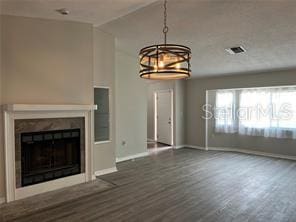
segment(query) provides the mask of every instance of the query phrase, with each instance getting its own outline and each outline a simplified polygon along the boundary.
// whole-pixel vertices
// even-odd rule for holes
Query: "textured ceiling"
[[[127,14],[151,3],[157,0],[0,0],[0,12],[1,14],[21,16],[52,19],[65,20],[77,21],[82,22],[91,23],[95,25],[100,25],[117,18]],[[70,10],[70,14],[67,16],[59,15],[55,10],[62,8],[66,8]]]
[[[191,47],[193,55],[192,60],[192,72],[195,77],[264,71],[296,68],[296,0],[168,0],[168,22],[169,28],[168,41],[172,43],[183,44]],[[111,33],[116,37],[119,49],[137,57],[139,49],[145,46],[163,42],[162,30],[163,14],[162,1],[148,0],[0,0],[2,14],[77,21],[88,22],[101,27],[105,31]],[[248,51],[244,54],[234,55],[227,54],[224,49],[229,47],[241,45]],[[69,16],[63,16],[58,14],[53,10],[66,7],[72,12]]]
[[[289,69],[296,68],[296,0],[205,0],[201,1],[195,0],[169,0],[168,5],[168,24],[169,26],[168,41],[172,43],[184,44],[192,48],[192,74],[196,77],[205,76],[222,75],[236,73],[245,73],[263,71]],[[163,39],[162,32],[162,3],[158,2],[103,25],[101,28],[107,32],[111,33],[117,37],[117,42],[120,49],[136,56],[141,47],[153,44],[162,43]],[[229,47],[241,45],[247,50],[246,54],[228,55],[224,49]]]

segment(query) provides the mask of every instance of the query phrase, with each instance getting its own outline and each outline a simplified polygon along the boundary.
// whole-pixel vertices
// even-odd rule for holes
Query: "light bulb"
[[[159,68],[164,68],[165,64],[164,66],[164,61],[160,60],[162,61],[159,61]]]

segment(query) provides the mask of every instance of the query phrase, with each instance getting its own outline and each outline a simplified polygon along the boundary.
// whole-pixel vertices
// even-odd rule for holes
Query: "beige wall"
[[[2,49],[1,51],[2,45],[2,18],[0,15],[0,203],[1,201],[1,196],[2,198],[5,194],[4,189],[4,157],[3,138],[3,121],[2,119],[3,117],[1,105],[3,104],[2,101],[3,82],[2,77]]]
[[[115,80],[116,84],[115,94],[116,104],[116,157],[120,158],[145,152],[147,151],[146,143],[147,135],[147,88],[146,81],[138,77],[138,62],[137,58],[130,56],[123,52],[116,50],[116,76]],[[126,144],[122,145],[124,141]]]
[[[219,89],[253,87],[268,86],[291,85],[296,85],[296,78],[295,71],[282,71],[280,72],[272,72],[247,75],[241,75],[218,77],[197,79],[193,79],[186,82],[186,128],[185,132],[186,136],[186,143],[192,145],[205,147],[205,122],[202,118],[203,112],[201,107],[205,104],[206,90]],[[222,147],[223,140],[229,142],[231,139],[235,144],[236,148],[249,149],[255,149],[259,151],[276,153],[290,155],[296,155],[296,152],[291,149],[295,147],[294,141],[290,140],[266,139],[255,137],[242,137],[238,143],[230,137],[227,138],[215,135],[216,137],[211,143],[212,146],[218,146],[218,142]]]
[[[92,26],[88,24],[73,22],[65,22],[52,20],[34,19],[21,17],[7,16],[3,16],[2,36],[4,43],[2,47],[3,57],[3,80],[4,84],[3,103],[15,103],[58,104],[92,104],[92,87],[93,75],[92,60],[93,56],[92,51]]]
[[[2,103],[51,104],[93,104],[93,85],[109,85],[114,96],[114,38],[93,28],[91,24],[40,19],[36,19],[10,16],[1,16],[2,59],[1,70],[2,77],[1,81]],[[114,99],[112,96],[111,107],[111,112],[113,113],[112,124],[112,131],[113,143],[94,147],[94,170],[101,170],[115,166],[115,137],[114,114],[115,110]],[[2,158],[0,164],[0,199],[4,194],[4,162]],[[0,138],[0,159],[3,155],[2,138]],[[0,128],[0,136],[3,133]]]
[[[175,145],[177,146],[181,146],[185,144],[185,115],[184,110],[185,112],[185,103],[186,93],[185,89],[186,85],[186,80],[177,80],[179,81],[175,81]]]
[[[115,41],[114,37],[109,34],[102,32],[99,28],[94,28],[94,82],[94,86],[101,86],[110,88],[110,112],[111,116],[110,120],[111,130],[111,141],[107,143],[101,144],[95,144],[94,149],[94,159],[95,157],[94,166],[94,170],[97,171],[104,169],[115,167],[115,146],[116,142],[115,129]]]

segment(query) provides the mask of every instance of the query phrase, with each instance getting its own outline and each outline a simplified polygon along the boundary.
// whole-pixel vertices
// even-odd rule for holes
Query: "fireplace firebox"
[[[25,133],[21,133],[21,183],[23,187],[48,181],[81,173],[81,163],[80,140],[80,129],[68,129],[66,130],[61,130]]]

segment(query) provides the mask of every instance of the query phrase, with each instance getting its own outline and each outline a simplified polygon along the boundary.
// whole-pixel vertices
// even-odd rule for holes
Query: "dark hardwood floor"
[[[296,221],[296,162],[292,161],[229,152],[207,151],[202,151],[191,149],[182,149],[178,150],[169,150],[134,161],[123,162],[117,165],[119,172],[99,177],[118,186],[110,190],[63,203],[50,208],[32,213],[14,221],[40,221],[44,222],[55,221],[109,221],[171,221],[178,221],[182,222],[191,221],[216,221],[220,222],[236,221],[240,222],[247,221]]]

